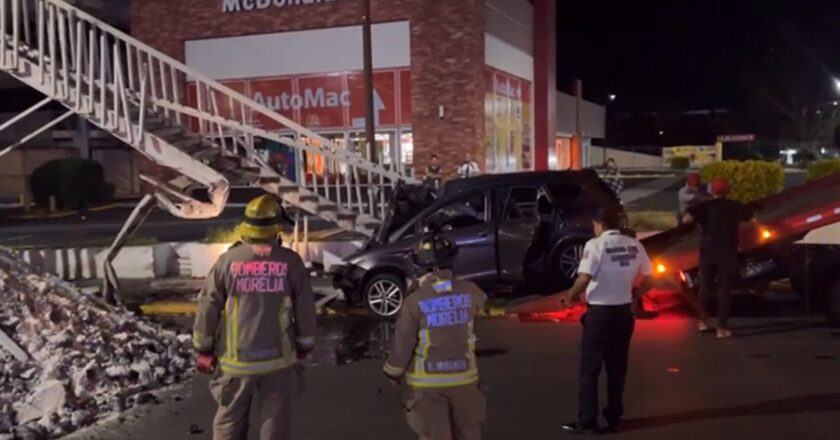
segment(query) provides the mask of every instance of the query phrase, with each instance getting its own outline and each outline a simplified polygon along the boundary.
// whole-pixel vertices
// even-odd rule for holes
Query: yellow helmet
[[[239,230],[243,240],[247,242],[269,242],[277,238],[281,232],[281,222],[282,208],[276,197],[266,194],[253,199],[249,202],[245,209],[245,218],[240,225]]]

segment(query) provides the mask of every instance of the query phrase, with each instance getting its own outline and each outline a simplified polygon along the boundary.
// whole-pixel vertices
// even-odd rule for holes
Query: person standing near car
[[[620,198],[620,196],[624,188],[624,183],[622,179],[616,162],[613,158],[609,158],[606,162],[606,169],[602,179],[610,188],[613,192],[615,196]]]
[[[485,307],[487,295],[471,281],[456,279],[451,269],[457,250],[456,245],[444,236],[433,234],[422,239],[412,256],[415,264],[426,274],[420,278],[417,289],[409,296],[397,320],[392,349],[382,371],[393,383],[398,384],[404,377],[413,394],[405,405],[407,420],[413,431],[423,440],[478,440],[481,436],[480,424],[485,419],[486,399],[480,387],[475,347],[474,319]]]
[[[193,333],[193,344],[198,353],[197,371],[213,375],[210,384],[211,394],[218,405],[213,424],[213,440],[237,440],[246,438],[252,410],[257,412],[255,419],[261,440],[283,440],[291,438],[291,408],[302,389],[302,372],[298,361],[313,349],[316,325],[315,302],[308,273],[299,255],[280,246],[279,237],[281,229],[282,209],[275,196],[263,195],[251,201],[246,207],[244,220],[239,228],[244,241],[233,246],[221,256],[211,270],[199,298]]]
[[[727,198],[731,187],[727,180],[719,178],[712,181],[711,188],[713,199],[690,208],[684,217],[684,223],[695,223],[701,226],[700,266],[700,286],[698,306],[699,320],[698,331],[703,332],[710,330],[709,322],[708,303],[713,290],[717,290],[718,322],[716,333],[717,338],[728,338],[732,336],[728,323],[731,305],[731,291],[737,272],[740,223],[754,221],[754,213],[751,208],[737,201]]]
[[[629,347],[635,324],[633,306],[636,300],[650,289],[652,269],[650,261],[642,244],[637,240],[621,233],[621,212],[617,207],[603,207],[597,212],[593,222],[595,237],[586,244],[576,280],[572,288],[561,296],[561,304],[575,303],[585,291],[585,299],[588,309],[581,319],[583,330],[580,348],[581,357],[579,371],[578,397],[579,411],[577,420],[563,425],[563,429],[576,434],[595,434],[599,432],[598,417],[598,380],[602,367],[606,368],[608,405],[602,410],[610,431],[617,431],[624,412],[623,395],[628,364]],[[634,282],[640,274],[642,280],[638,287],[634,287]]]
[[[678,211],[677,218],[678,224],[683,224],[683,218],[690,208],[703,200],[704,196],[701,190],[702,181],[698,173],[692,173],[687,176],[685,185],[678,191]]]
[[[459,167],[458,166],[457,172],[458,176],[462,178],[467,178],[477,176],[481,173],[478,163],[473,160],[471,153],[466,153],[465,159]]]
[[[425,179],[424,180],[430,184],[435,190],[439,190],[442,177],[441,171],[441,167],[438,156],[436,154],[432,154],[430,162],[426,169]]]

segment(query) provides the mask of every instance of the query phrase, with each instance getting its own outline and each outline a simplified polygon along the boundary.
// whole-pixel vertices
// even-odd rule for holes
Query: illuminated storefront
[[[427,0],[372,0],[373,36],[375,143],[369,149],[365,137],[365,98],[359,0],[147,0],[131,3],[131,32],[145,42],[183,61],[190,67],[323,136],[340,148],[349,149],[395,170],[421,174],[433,154],[439,157],[446,174],[452,174],[469,152],[486,172],[506,172],[546,168],[534,160],[540,137],[535,135],[535,118],[542,113],[535,106],[535,70],[540,64],[534,53],[536,4],[552,4],[547,0],[488,0],[481,2],[431,2]],[[294,149],[279,145],[261,145],[272,165],[288,176],[304,171],[309,179],[326,174],[340,176],[345,172],[339,164],[320,163],[305,157],[295,157]],[[220,114],[266,130],[285,132],[277,122],[229,108],[226,103],[198,91],[188,78],[186,89],[187,100],[217,106]],[[194,129],[212,133],[213,128],[194,125]]]

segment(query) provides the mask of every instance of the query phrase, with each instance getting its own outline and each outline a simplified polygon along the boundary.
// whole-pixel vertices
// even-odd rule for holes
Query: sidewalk
[[[652,180],[630,188],[622,192],[621,197],[622,201],[626,204],[630,204],[637,201],[667,190],[676,185],[682,180],[682,177],[675,177],[663,178]]]

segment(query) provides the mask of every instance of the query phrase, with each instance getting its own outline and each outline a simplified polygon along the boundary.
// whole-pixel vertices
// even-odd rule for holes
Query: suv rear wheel
[[[585,242],[572,242],[562,247],[557,251],[553,260],[553,264],[552,269],[560,272],[564,278],[566,282],[572,282],[576,279],[579,266],[583,257]]]
[[[397,315],[403,306],[406,295],[406,287],[404,278],[392,273],[380,273],[371,277],[366,284],[364,290],[364,302],[367,309],[376,316],[382,318],[391,318]]]

